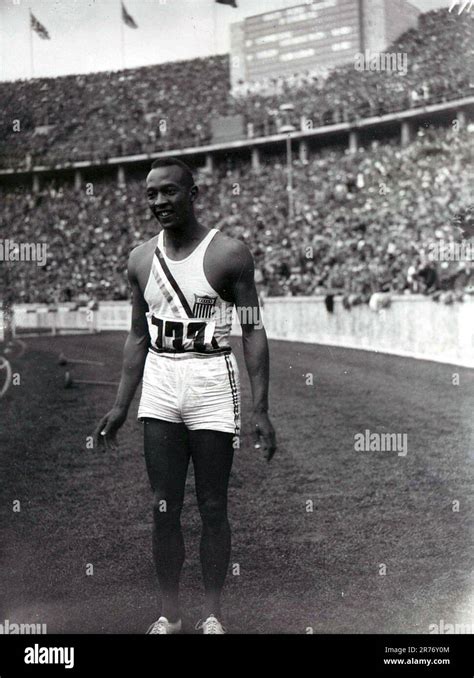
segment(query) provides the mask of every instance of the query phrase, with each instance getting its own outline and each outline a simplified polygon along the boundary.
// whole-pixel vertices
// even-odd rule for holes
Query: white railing
[[[328,312],[323,297],[277,297],[264,299],[263,317],[269,339],[329,345],[373,351],[470,367],[474,367],[474,298],[466,295],[464,302],[458,302],[448,305],[425,296],[409,295],[392,297],[390,306],[376,312],[366,304],[355,306],[349,310],[345,309],[340,298],[335,298],[333,313]],[[128,331],[131,318],[131,307],[128,301],[101,302],[97,311],[65,305],[52,310],[45,306],[23,305],[14,308],[14,323],[18,337],[50,330],[51,334],[94,332],[105,330]],[[240,334],[240,328],[236,320],[232,333],[236,335]]]

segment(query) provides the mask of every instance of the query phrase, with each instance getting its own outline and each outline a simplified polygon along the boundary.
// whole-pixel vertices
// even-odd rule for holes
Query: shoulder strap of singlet
[[[197,249],[202,246],[203,246],[204,249],[207,249],[207,247],[218,231],[218,229],[214,228],[210,230],[210,231],[203,240],[200,244]]]
[[[210,242],[218,231],[218,229],[214,228],[209,231],[209,232],[201,242],[197,246],[189,256],[192,256],[200,250],[207,247]],[[161,230],[158,236],[157,244],[157,248],[166,256],[164,249],[164,230]]]

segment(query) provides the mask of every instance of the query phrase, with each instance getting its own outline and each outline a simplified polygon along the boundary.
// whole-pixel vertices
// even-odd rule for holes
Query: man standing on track
[[[270,461],[276,449],[275,433],[268,414],[269,353],[266,333],[261,323],[252,256],[243,243],[199,224],[193,210],[198,191],[189,167],[177,158],[155,160],[146,181],[148,204],[163,230],[158,235],[132,251],[128,263],[128,275],[132,290],[132,324],[124,349],[122,375],[114,407],[101,420],[96,430],[98,445],[115,447],[117,430],[124,424],[138,384],[143,380],[138,416],[144,423],[144,447],[147,470],[153,493],[153,553],[162,599],[161,617],[150,626],[149,633],[177,633],[182,629],[178,598],[180,575],[185,555],[180,519],[189,459],[193,460],[198,504],[202,522],[200,553],[205,592],[202,628],[204,634],[224,633],[221,621],[220,598],[230,559],[231,536],[227,513],[227,491],[234,450],[239,447],[240,419],[240,390],[238,366],[229,344],[233,305],[241,322],[244,357],[252,388],[254,426],[260,445]]]

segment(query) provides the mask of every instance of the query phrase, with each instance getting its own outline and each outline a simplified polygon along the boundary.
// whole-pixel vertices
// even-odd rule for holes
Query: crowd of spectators
[[[474,286],[472,261],[432,261],[429,250],[435,242],[463,241],[472,229],[472,177],[474,173],[473,125],[460,130],[439,128],[421,129],[412,144],[404,148],[388,142],[376,142],[354,153],[332,148],[321,149],[305,163],[294,161],[294,221],[289,222],[286,185],[287,181],[285,157],[262,158],[261,169],[252,169],[247,160],[231,157],[216,166],[213,173],[201,170],[196,178],[201,190],[197,205],[199,221],[246,242],[256,260],[256,280],[262,295],[303,295],[343,293],[346,306],[367,301],[374,292],[439,294],[444,291],[460,296]],[[158,225],[147,208],[143,179],[131,178],[120,188],[114,179],[86,180],[80,189],[68,184],[45,185],[39,193],[4,188],[0,194],[3,224],[1,231],[12,241],[48,244],[48,262],[43,268],[27,262],[12,265],[16,302],[85,301],[129,298],[125,269],[129,250],[157,233]]]
[[[229,89],[228,57],[213,56],[203,59],[197,59],[113,72],[106,72],[0,83],[0,127],[4,149],[0,162],[4,166],[23,168],[44,164],[54,165],[83,160],[102,161],[110,157],[165,150],[172,148],[201,145],[210,140],[210,121],[214,117],[225,113]]]
[[[353,54],[347,65],[328,72],[308,73],[268,82],[231,92],[228,56],[217,56],[120,71],[0,83],[0,143],[2,147],[0,166],[28,169],[36,165],[59,165],[81,160],[99,162],[112,157],[203,145],[212,141],[212,120],[220,116],[241,114],[244,120],[243,135],[261,136],[277,132],[282,121],[279,108],[282,103],[294,103],[291,121],[297,128],[309,120],[315,126],[354,120],[436,102],[454,99],[474,93],[473,28],[468,16],[443,9],[420,15],[418,28],[409,30],[387,49],[387,53],[406,54],[408,72],[355,70]]]
[[[251,123],[256,136],[277,132],[280,120],[279,109],[282,102],[294,103],[295,107],[290,117],[291,123],[299,129],[302,120],[311,120],[314,127],[341,122],[346,122],[459,98],[474,94],[474,32],[472,19],[441,9],[419,15],[418,27],[405,32],[386,50],[387,54],[406,56],[406,69],[380,70],[356,70],[354,54],[348,65],[338,67],[330,72],[313,72],[285,79],[279,78],[249,87],[242,86],[240,95],[235,97],[233,105],[235,110],[244,114],[246,121]]]
[[[210,218],[220,229],[246,241],[257,261],[257,278],[267,295],[309,295],[318,293],[339,292],[361,301],[367,301],[372,293],[385,291],[434,293],[439,290],[453,289],[461,292],[474,283],[470,261],[433,261],[431,255],[434,242],[460,241],[470,235],[468,230],[462,231],[459,226],[472,218],[472,179],[474,167],[473,131],[461,133],[439,130],[420,131],[412,145],[403,150],[397,145],[374,142],[369,150],[360,148],[357,154],[333,150],[322,151],[308,164],[294,162],[295,214],[294,224],[289,225],[286,189],[286,170],[284,161],[266,165],[260,173],[250,173],[245,166],[228,170],[216,197],[213,178],[208,178],[208,194],[203,196],[206,219]],[[230,195],[230,186],[239,186],[240,196]]]

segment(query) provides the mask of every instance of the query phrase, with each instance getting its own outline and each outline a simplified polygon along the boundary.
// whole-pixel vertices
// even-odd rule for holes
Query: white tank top
[[[178,261],[171,260],[166,255],[163,242],[164,231],[160,231],[144,296],[149,308],[147,318],[151,340],[150,350],[156,353],[221,353],[230,351],[229,336],[232,325],[232,315],[233,303],[223,300],[208,282],[204,270],[204,258],[208,245],[219,229],[212,229],[186,259]]]

